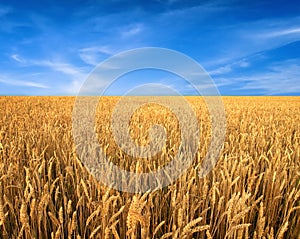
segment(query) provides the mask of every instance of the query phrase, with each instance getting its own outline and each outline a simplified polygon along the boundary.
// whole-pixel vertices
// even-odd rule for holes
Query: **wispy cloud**
[[[300,92],[300,83],[299,85],[300,77],[300,65],[298,61],[287,61],[275,64],[267,68],[266,70],[250,74],[245,74],[241,76],[237,77],[219,78],[215,78],[216,82],[222,82],[226,85],[231,86],[235,91],[242,90],[246,90],[250,92],[254,92],[258,90],[264,92],[264,94],[271,95],[290,93],[296,93]]]
[[[300,17],[291,17],[284,19],[266,19],[252,22],[248,23],[248,27],[242,26],[249,31],[242,33],[243,37],[248,39],[257,46],[261,46],[265,48],[270,48],[285,44],[288,42],[295,41],[300,39]]]
[[[187,4],[187,6],[176,7],[166,11],[162,12],[161,17],[165,18],[174,17],[193,17],[197,16],[197,19],[204,19],[210,15],[216,13],[225,11],[228,7],[220,5],[215,2],[211,1],[212,2],[202,2],[198,1],[200,2],[194,2],[194,4]],[[173,2],[169,2],[168,5],[171,5],[176,2],[174,0]],[[195,15],[198,14],[200,15]]]
[[[250,66],[250,62],[246,59],[242,59],[232,63],[224,65],[210,71],[208,71],[208,74],[212,76],[221,75],[229,73],[233,71],[234,69],[239,68],[245,68]]]
[[[76,75],[81,75],[82,73],[82,71],[80,67],[76,67],[73,65],[69,63],[64,62],[57,60],[48,60],[40,59],[42,60],[31,59],[27,59],[23,57],[18,54],[12,54],[10,57],[16,61],[25,65],[23,66],[38,66],[47,67],[54,71],[63,73],[63,74],[75,76]]]
[[[267,38],[276,37],[286,36],[289,35],[296,34],[300,36],[300,25],[299,27],[289,28],[286,29],[286,28],[281,29],[268,32],[264,34],[261,35],[264,37],[269,37]]]
[[[77,67],[70,63],[61,61],[41,59],[40,60],[34,59],[27,59],[17,54],[12,54],[11,57],[13,59],[17,62],[23,64],[23,67],[43,67],[47,69],[46,71],[39,68],[39,70],[42,74],[44,78],[48,79],[52,89],[56,92],[58,92],[61,94],[77,94],[82,84],[87,77],[90,70],[89,68]],[[17,77],[7,77],[1,79],[1,82],[5,84],[19,86],[23,86],[43,88],[51,88],[49,86],[31,81],[21,80],[10,80]],[[64,79],[64,82],[55,83],[55,79],[50,79],[51,76],[57,78]],[[22,78],[20,75],[18,78]]]
[[[17,62],[22,63],[26,62],[17,54],[13,54],[12,53],[11,58]]]
[[[245,66],[246,68],[249,62],[246,58],[250,58],[255,55],[278,48],[292,42],[299,41],[300,39],[300,17],[289,17],[285,18],[268,18],[256,20],[239,22],[224,26],[221,24],[214,29],[221,33],[216,36],[221,36],[220,40],[212,37],[213,42],[210,44],[217,45],[216,49],[221,49],[218,51],[211,53],[212,59],[208,60],[208,66],[218,65],[222,68],[214,72],[218,74],[227,71],[232,67],[227,66],[241,59],[246,59],[246,62],[242,63],[241,67]]]
[[[232,66],[230,65],[224,65],[226,66],[222,66],[216,69],[209,71],[208,74],[212,76],[225,74],[231,72],[232,70]]]
[[[130,37],[135,36],[143,31],[143,25],[141,24],[132,24],[134,25],[127,26],[123,29],[121,31],[121,35],[123,38],[127,38]]]
[[[16,80],[11,77],[1,77],[0,75],[0,83],[13,86],[31,87],[37,88],[41,88],[45,89],[49,88],[48,86],[40,83],[30,81],[22,80]]]
[[[285,93],[293,93],[300,92],[300,83],[299,85],[300,77],[300,65],[293,64],[293,65],[284,66],[284,65],[279,66],[275,66],[270,69],[270,72],[266,72],[243,78],[251,82],[245,84],[241,89],[260,89],[264,90],[268,94],[273,95]]]
[[[105,59],[115,53],[114,52],[114,51],[107,46],[104,46],[100,47],[93,47],[83,48],[79,50],[79,55],[82,60],[86,63],[90,65],[95,66]]]
[[[56,90],[61,93],[64,94],[77,94],[82,84],[87,77],[88,73],[80,68],[78,68],[68,63],[55,62],[51,61],[38,61],[40,62],[36,62],[36,65],[49,67],[50,68],[54,71],[63,73],[64,74],[69,76],[69,79],[65,79],[65,80],[62,84],[61,83],[59,88],[58,89],[56,85]]]
[[[67,75],[78,75],[83,73],[79,70],[79,69],[68,63],[57,62],[53,61],[44,60],[40,61],[32,61],[33,64],[39,66],[43,66],[48,67],[55,71],[63,73]]]

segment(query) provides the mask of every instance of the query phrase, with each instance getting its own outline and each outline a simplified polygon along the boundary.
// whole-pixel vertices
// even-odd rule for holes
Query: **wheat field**
[[[211,136],[211,126],[209,114],[201,97],[187,97],[197,115],[200,132],[200,146],[194,158],[193,166],[177,180],[165,188],[141,194],[127,193],[108,188],[89,174],[77,155],[72,134],[72,113],[75,97],[0,97],[0,238],[149,238],[216,238],[227,239],[231,238],[278,239],[286,238],[300,239],[300,97],[223,97],[227,122],[225,141],[216,167],[204,178],[199,177],[197,171],[206,153]],[[96,119],[96,128],[99,143],[112,162],[125,169],[137,172],[156,170],[171,160],[177,152],[180,141],[180,132],[176,117],[167,109],[155,104],[143,106],[131,117],[130,134],[137,144],[142,145],[148,143],[147,132],[153,123],[163,123],[167,133],[166,147],[164,151],[148,159],[139,160],[127,155],[119,149],[113,139],[110,124],[112,111],[119,97],[104,97],[99,104]]]

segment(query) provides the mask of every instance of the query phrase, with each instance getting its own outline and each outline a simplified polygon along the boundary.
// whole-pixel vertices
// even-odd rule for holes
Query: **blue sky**
[[[119,52],[140,47],[160,47],[172,49],[184,53],[199,62],[211,76],[222,95],[300,95],[300,1],[225,1],[164,0],[132,1],[117,0],[107,1],[89,0],[57,1],[51,0],[33,1],[1,0],[0,5],[0,95],[76,95],[85,79],[98,63]],[[131,87],[146,83],[158,83],[173,87],[182,94],[194,94],[186,83],[171,73],[146,70],[122,77],[116,87],[110,90],[110,94],[122,94]]]

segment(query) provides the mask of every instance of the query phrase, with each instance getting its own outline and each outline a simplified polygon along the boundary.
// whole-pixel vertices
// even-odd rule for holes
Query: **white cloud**
[[[88,75],[88,71],[76,67],[68,63],[56,62],[46,61],[43,61],[39,62],[39,65],[48,67],[55,71],[60,72],[68,76],[70,76],[61,85],[60,87],[55,90],[58,91],[62,93],[63,94],[77,94],[79,91],[82,84],[86,79]]]
[[[7,84],[5,85],[20,86],[27,87],[42,88],[46,89],[49,88],[48,86],[40,83],[30,81],[16,80],[9,77],[9,79],[6,78],[8,77],[0,77],[0,83]]]
[[[238,61],[239,66],[243,68],[245,68],[250,66],[250,62],[246,61],[247,60],[243,60],[239,62]]]
[[[229,64],[224,65],[217,68],[208,72],[209,74],[209,75],[213,76],[226,74],[231,72],[236,68],[245,68],[250,66],[250,62],[245,59],[242,59]]]
[[[90,65],[96,66],[97,65],[106,58],[115,53],[113,52],[115,51],[111,50],[108,46],[104,46],[100,47],[95,47],[83,48],[79,50],[79,55],[82,60],[86,63]]]
[[[96,47],[98,46],[94,47],[89,47],[80,49],[80,52],[100,52],[104,54],[110,55],[113,54],[113,50],[109,49],[111,48],[107,46]]]
[[[293,28],[287,28],[287,29],[285,28],[277,30],[272,31],[264,34],[261,36],[266,37],[277,37],[289,35],[294,34],[300,34],[300,27],[297,27]]]
[[[24,63],[28,66],[40,66],[47,67],[55,71],[63,73],[67,75],[71,75],[72,76],[77,75],[81,75],[82,73],[82,71],[78,68],[74,66],[71,64],[59,61],[47,60],[38,60],[26,59],[17,54],[13,54],[12,53],[11,58],[20,63]]]
[[[226,66],[222,66],[214,70],[208,72],[208,74],[212,76],[216,75],[220,75],[228,73],[232,71],[232,67],[229,65],[224,65]]]
[[[48,75],[43,77],[53,83],[57,80],[55,79],[49,79],[50,75],[53,75],[53,72],[58,72],[63,74],[67,76],[62,78],[66,79],[62,82],[58,83],[50,87],[53,89],[53,93],[66,94],[77,94],[82,84],[87,77],[88,73],[91,69],[81,67],[77,67],[67,62],[58,61],[50,60],[38,60],[26,59],[17,54],[12,54],[11,58],[18,62],[25,64],[27,66],[40,66],[48,68],[52,70],[52,73],[51,71],[46,74]],[[7,78],[1,77],[0,82],[8,85],[25,86],[29,87],[46,88],[50,88],[43,84],[31,81],[21,80],[11,80],[17,77],[5,77]],[[57,78],[61,78],[61,76],[57,74]],[[20,79],[25,77],[21,76],[18,76]],[[27,76],[26,78],[31,77]],[[34,74],[31,75],[34,76]]]
[[[268,50],[279,47],[286,44],[296,41],[300,40],[300,17],[291,18],[276,20],[267,20],[259,21],[251,23],[252,22],[248,23],[247,22],[248,26],[241,26],[246,30],[240,29],[240,35],[241,39],[245,44],[245,52],[251,50],[253,54],[253,52],[259,52]]]
[[[210,68],[222,65],[220,69],[212,69],[217,76],[219,72],[229,71],[229,67],[224,67],[231,64],[231,62],[236,62],[240,59],[244,59],[239,63],[239,67],[248,67],[252,58],[261,54],[266,51],[272,50],[293,42],[300,40],[300,17],[289,17],[291,18],[277,19],[265,19],[254,21],[241,22],[226,27],[222,26],[216,28],[215,30],[222,32],[223,43],[218,40],[221,55],[218,53],[206,62],[206,66]]]
[[[54,70],[54,71],[61,72],[67,75],[77,75],[82,73],[75,67],[67,63],[56,62],[50,61],[43,61],[36,63],[36,65],[45,66],[46,66]]]
[[[254,74],[237,77],[223,78],[218,78],[214,79],[218,82],[223,81],[227,85],[231,85],[233,89],[247,90],[251,90],[252,93],[254,89],[255,90],[261,90],[267,94],[271,95],[293,93],[300,93],[300,66],[298,62],[289,60],[275,65],[270,66],[267,70],[263,72],[259,72]]]
[[[18,54],[15,54],[11,55],[11,58],[16,61],[20,63],[24,63],[25,62]]]
[[[130,37],[135,36],[140,33],[141,33],[143,29],[143,25],[141,24],[136,24],[132,25],[128,26],[130,27],[125,27],[125,29],[121,30],[121,34],[122,38],[126,38]]]

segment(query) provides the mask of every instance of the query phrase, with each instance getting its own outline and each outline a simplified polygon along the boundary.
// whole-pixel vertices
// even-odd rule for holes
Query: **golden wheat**
[[[226,137],[217,165],[205,178],[199,177],[203,160],[208,150],[211,137],[211,121],[208,110],[202,97],[186,97],[187,101],[192,105],[199,123],[200,134],[200,146],[195,156],[192,167],[178,179],[165,188],[142,194],[131,194],[111,189],[96,180],[87,170],[81,162],[74,143],[72,132],[72,113],[75,97],[0,97],[0,238],[140,238],[144,239],[157,238],[234,238],[279,238],[299,239],[300,232],[300,97],[223,97],[227,120]],[[172,112],[168,109],[156,104],[144,104],[132,115],[129,127],[130,135],[138,145],[146,145],[149,141],[149,129],[155,124],[162,124],[167,133],[166,144],[160,153],[146,159],[138,159],[122,151],[115,141],[111,127],[111,116],[119,97],[103,97],[97,108],[95,127],[99,143],[111,162],[123,169],[141,173],[160,169],[172,160],[178,152],[181,138],[180,123]],[[161,97],[161,101],[180,106],[177,97]],[[142,97],[131,97],[134,102],[141,102]]]

